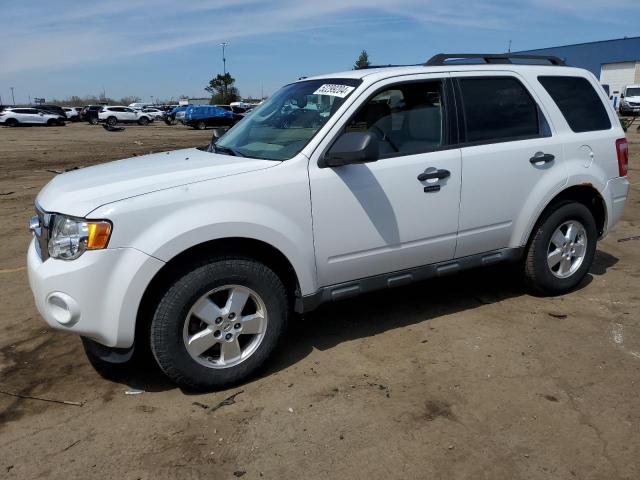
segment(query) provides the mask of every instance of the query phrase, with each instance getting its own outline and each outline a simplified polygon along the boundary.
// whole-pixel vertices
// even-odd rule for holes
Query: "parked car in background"
[[[61,126],[65,125],[66,116],[63,116],[56,113],[38,110],[38,109],[30,107],[16,107],[14,108],[7,108],[0,113],[0,124],[13,127],[23,125],[43,125],[52,126],[56,125]]]
[[[32,107],[38,110],[48,112],[55,113],[62,116],[66,118],[66,114],[65,110],[61,107],[56,105],[44,104],[40,105],[36,105]]]
[[[184,123],[184,111],[191,105],[177,105],[165,115],[164,120],[167,125],[174,125],[178,123]]]
[[[112,126],[121,123],[136,123],[140,125],[147,125],[155,119],[150,115],[130,107],[120,106],[104,106],[98,113],[98,120]]]
[[[80,107],[63,107],[63,109],[65,113],[66,118],[70,120],[71,121],[78,121],[79,119],[79,115]]]
[[[143,113],[148,115],[154,120],[162,119],[164,117],[165,113],[164,111],[156,107],[146,107],[139,110]]]
[[[201,130],[207,127],[231,127],[243,117],[233,112],[230,107],[227,109],[214,105],[201,105],[199,106],[190,106],[185,110],[184,123],[186,125]]]
[[[92,124],[98,124],[98,112],[104,107],[101,105],[87,105],[82,108],[79,114],[80,120],[88,122]]]
[[[129,108],[140,109],[142,109],[146,107],[152,107],[153,105],[153,103],[141,102],[136,102],[128,105]]]
[[[620,106],[620,115],[636,115],[640,113],[640,83],[635,85],[630,85],[625,87],[621,95]]]

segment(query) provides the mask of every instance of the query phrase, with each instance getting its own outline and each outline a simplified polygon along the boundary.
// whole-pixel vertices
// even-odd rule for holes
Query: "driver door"
[[[387,80],[373,85],[349,109],[315,151],[309,166],[317,273],[320,287],[453,259],[455,253],[461,185],[461,154],[453,137],[451,99],[448,76],[439,75],[412,75],[410,81]],[[375,162],[323,168],[317,162],[341,133],[360,130],[372,131],[379,139],[381,158]],[[420,181],[417,177],[424,172],[437,174],[441,177]]]

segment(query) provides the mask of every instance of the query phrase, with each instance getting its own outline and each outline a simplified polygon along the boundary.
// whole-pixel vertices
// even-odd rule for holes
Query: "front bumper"
[[[623,213],[630,185],[627,177],[616,177],[608,181],[604,190],[603,194],[607,208],[607,219],[605,231],[603,236],[607,234],[617,223],[620,219]]]
[[[27,257],[29,283],[39,312],[52,328],[88,337],[108,347],[127,348],[133,346],[136,319],[141,299],[147,287],[164,262],[132,248],[117,248],[84,252],[77,260],[67,261],[50,258],[44,261],[39,256],[34,238],[30,244]]]

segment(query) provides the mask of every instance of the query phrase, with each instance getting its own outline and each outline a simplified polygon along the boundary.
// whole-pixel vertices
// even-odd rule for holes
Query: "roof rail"
[[[355,70],[371,69],[382,68],[405,67],[412,66],[423,66],[423,64],[385,64],[383,65],[374,65],[360,66],[355,68]]]
[[[520,54],[513,54],[509,53],[503,54],[445,54],[441,53],[433,56],[423,65],[428,66],[434,66],[445,65],[447,60],[470,59],[478,59],[487,64],[513,64],[512,60],[528,60],[547,61],[550,65],[559,66],[566,66],[565,61],[556,56]]]

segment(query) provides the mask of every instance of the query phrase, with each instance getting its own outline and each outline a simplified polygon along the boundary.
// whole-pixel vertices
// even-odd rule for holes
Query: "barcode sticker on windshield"
[[[346,85],[334,84],[324,84],[316,90],[313,94],[318,95],[323,95],[334,96],[342,98],[346,97],[350,93],[355,89],[355,87]]]

